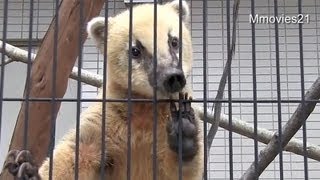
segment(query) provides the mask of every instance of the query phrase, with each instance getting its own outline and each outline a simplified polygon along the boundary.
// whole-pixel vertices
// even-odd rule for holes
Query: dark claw
[[[37,168],[32,165],[32,164],[28,162],[25,162],[21,164],[17,175],[18,178],[22,178],[26,179],[31,178],[37,173]]]
[[[197,145],[198,140],[197,136],[198,132],[198,127],[196,123],[195,118],[194,112],[191,106],[191,102],[192,98],[188,96],[188,94],[179,93],[179,97],[182,101],[181,109],[178,110],[173,100],[170,105],[171,115],[171,120],[168,121],[167,127],[168,139],[169,147],[178,154],[179,148],[179,114],[181,110],[182,140],[181,144],[182,146],[182,157],[184,161],[192,160],[196,154],[198,150],[198,143]]]
[[[170,104],[170,108],[171,112],[173,112],[177,111],[177,108],[173,100],[172,102],[171,100]]]
[[[38,174],[38,169],[36,165],[34,164],[32,156],[29,150],[20,150],[22,151],[14,150],[10,150],[8,154],[5,163],[4,168],[7,168],[8,170],[11,174],[19,179],[26,180],[39,180],[40,178]]]
[[[32,160],[32,156],[30,152],[26,150],[23,150],[21,151],[17,154],[16,159],[15,161],[19,164],[21,164],[25,162],[28,162]]]
[[[17,173],[19,169],[19,167],[18,163],[15,162],[16,158],[16,157],[19,152],[18,150],[12,150],[8,153],[4,166],[5,170],[7,168],[9,172],[15,176]]]

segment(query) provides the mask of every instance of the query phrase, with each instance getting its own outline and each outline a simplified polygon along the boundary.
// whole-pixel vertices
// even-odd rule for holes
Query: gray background
[[[237,42],[235,58],[232,65],[232,98],[238,99],[253,100],[251,44],[251,24],[249,24],[250,0],[241,0],[239,20],[237,35]],[[209,0],[208,5],[208,97],[214,98],[227,56],[226,51],[227,36],[226,31],[226,2],[219,0]],[[279,30],[281,81],[281,99],[288,100],[301,100],[301,88],[300,79],[298,25],[292,24],[279,24]],[[258,99],[277,100],[274,24],[256,24],[256,33],[257,93]],[[307,89],[319,75],[320,69],[319,63],[320,33],[320,0],[304,0],[302,13],[310,15],[310,23],[303,25],[305,88]],[[192,33],[194,49],[194,66],[192,79],[195,98],[203,98],[203,92],[202,51],[203,47],[202,40],[202,1],[197,0],[190,1],[192,17]],[[211,150],[208,169],[210,179],[229,179],[229,139],[228,132],[223,129],[219,129],[214,142],[214,146]],[[9,0],[8,38],[28,38],[29,6],[29,0]],[[248,167],[254,159],[253,140],[238,135],[233,132],[233,157],[234,177],[238,178]],[[12,63],[5,66],[4,98],[11,98],[22,97],[26,75],[26,65],[21,63]],[[2,125],[0,143],[0,167],[2,167],[20,106],[20,102],[7,102],[3,102]],[[54,13],[54,0],[49,0],[35,1],[33,34],[33,38],[42,38],[48,27]],[[57,142],[66,130],[75,126],[76,114],[76,103],[63,102],[58,115],[56,135]],[[272,130],[277,130],[278,124],[277,104],[258,103],[258,126]],[[303,179],[303,157],[284,152],[283,156],[284,174],[285,179]],[[83,59],[83,65],[85,69],[95,73],[102,74],[102,64],[103,56],[99,55],[90,39],[85,44]],[[307,122],[307,132],[308,142],[320,145],[320,136],[319,107],[317,106]],[[232,103],[232,115],[248,122],[253,122],[253,103]],[[297,6],[297,0],[279,0],[279,14],[296,15],[298,11]],[[273,0],[256,0],[256,13],[263,15],[273,15]],[[279,179],[279,160],[278,156],[262,175],[260,179]],[[295,110],[297,103],[281,103],[283,125]],[[309,179],[317,179],[320,175],[320,163],[309,159]],[[126,9],[122,0],[109,1],[109,16]],[[95,98],[98,89],[88,85],[82,85],[82,98]],[[65,97],[76,98],[77,83],[70,79],[68,88]],[[0,0],[0,31],[2,40],[3,0]],[[302,140],[302,130],[294,136]],[[223,112],[228,113],[228,105],[224,103]],[[82,103],[82,107],[86,108],[91,103]],[[266,145],[259,144],[259,151]]]

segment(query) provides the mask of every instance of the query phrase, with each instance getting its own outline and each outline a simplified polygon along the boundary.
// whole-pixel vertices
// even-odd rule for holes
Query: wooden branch
[[[258,162],[256,170],[254,162],[251,165],[243,175],[241,179],[245,180],[248,179],[257,179],[268,165],[272,162],[279,152],[280,146],[280,142],[282,148],[286,146],[290,140],[296,133],[301,127],[309,116],[313,111],[317,103],[318,102],[307,102],[301,102],[294,113],[289,120],[285,125],[282,133],[281,142],[278,134],[276,133],[272,138],[268,144],[260,153]],[[306,93],[305,98],[306,101],[311,100],[319,100],[320,96],[320,76],[314,83],[308,92]],[[307,148],[307,154],[309,149]]]
[[[233,117],[232,120],[232,130],[236,133],[245,136],[249,138],[254,139],[254,128],[253,124],[248,123],[242,120],[236,119],[238,118]],[[303,141],[300,140],[293,137],[285,147],[284,150],[290,152],[300,155],[304,156],[303,147]],[[276,132],[270,131],[264,128],[257,128],[258,133],[257,134],[257,141],[262,142],[260,143],[268,144]],[[308,143],[307,144],[307,156],[312,159],[319,161],[320,161],[320,146],[314,144]],[[224,129],[229,130],[229,120],[228,115],[222,114],[219,122],[219,126]],[[201,107],[196,106],[195,112],[196,111],[202,120],[204,117],[203,108]],[[208,122],[211,123],[214,121],[213,113],[212,111],[208,109]]]
[[[80,27],[80,0],[62,0],[59,7],[58,32],[57,48],[56,81],[55,85],[56,89],[56,97],[60,98],[64,96],[68,83],[68,79],[78,55],[79,45],[83,43],[86,38],[86,33],[82,33],[83,41],[79,43],[79,37],[80,29],[85,29],[85,27]],[[56,102],[56,107],[54,111],[53,110],[52,102],[39,102],[33,101],[29,103],[28,113],[29,117],[27,140],[28,140],[27,149],[33,154],[36,164],[40,165],[46,157],[50,140],[51,121],[53,116],[55,118],[60,106],[60,102]],[[42,44],[32,66],[30,79],[29,83],[30,91],[30,98],[52,98],[53,73],[52,70],[54,55],[54,38],[56,17],[54,18],[45,36]],[[14,149],[19,150],[23,149],[24,133],[24,125],[26,117],[25,113],[26,103],[23,102],[20,110],[9,149],[10,150]],[[83,25],[85,26],[88,20],[92,19],[95,16],[99,15],[104,3],[104,0],[83,0]],[[2,171],[0,178],[2,180],[14,179],[7,171]]]
[[[0,51],[9,57],[9,60],[5,61],[5,64],[11,63],[11,62],[15,61],[19,62],[28,63],[28,52],[24,50],[11,45],[7,43],[6,44],[6,51],[2,50],[2,45],[3,43],[0,39]],[[81,72],[80,80],[85,83],[96,87],[101,87],[103,80],[104,79],[100,76],[89,71],[82,69]],[[74,66],[70,75],[70,79],[71,78],[75,80],[78,80],[78,68]],[[36,56],[36,54],[32,53],[31,56],[32,64]]]
[[[253,125],[242,120],[238,119],[234,117],[232,119],[232,131],[234,132],[252,139],[254,139],[254,129]],[[10,58],[15,61],[22,62],[26,62],[27,56],[27,52],[23,50],[8,44],[6,44],[6,51],[2,53],[4,53]],[[85,70],[81,70],[81,75],[80,80],[84,83],[97,87],[101,87],[102,83],[102,76],[98,75]],[[303,142],[295,138],[292,138],[284,149],[285,150],[299,155],[303,155]],[[275,133],[266,129],[262,128],[258,128],[257,140],[262,143],[268,144]],[[320,161],[320,147],[316,145],[308,143],[307,146],[308,151],[307,152],[307,156],[312,159]],[[228,115],[221,114],[220,119],[219,126],[227,130],[230,130],[228,125],[229,121]],[[201,119],[204,119],[204,108],[196,106],[195,109],[198,114],[199,114]],[[213,112],[208,109],[207,118],[208,122],[212,124],[214,121]],[[70,78],[74,79],[78,79],[78,68],[74,67],[70,76]],[[1,51],[2,43],[0,40],[0,53]],[[35,57],[35,55],[32,56]]]

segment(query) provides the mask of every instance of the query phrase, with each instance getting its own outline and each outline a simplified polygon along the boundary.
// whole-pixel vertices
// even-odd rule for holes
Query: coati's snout
[[[183,89],[186,84],[186,79],[183,72],[181,70],[172,68],[168,70],[164,73],[162,83],[164,88],[167,92],[172,93],[178,92]]]

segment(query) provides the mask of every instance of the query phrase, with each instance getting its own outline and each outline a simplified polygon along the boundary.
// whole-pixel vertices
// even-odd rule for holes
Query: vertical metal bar
[[[280,67],[279,48],[279,33],[278,24],[276,20],[275,22],[275,40],[276,58],[276,64],[277,92],[277,97],[278,115],[278,124],[279,148],[278,152],[279,151],[280,177],[281,180],[283,179],[283,158],[282,145],[281,147],[282,141],[282,126],[281,103],[281,99],[280,74]],[[278,15],[278,0],[274,0],[274,16],[277,17]]]
[[[256,57],[255,32],[255,23],[251,23],[252,42],[252,69],[253,87],[253,100],[254,124],[254,161],[255,173],[257,173],[258,161],[258,150],[257,131],[258,126],[257,117],[257,91],[256,72]],[[254,16],[255,16],[255,0],[251,0],[251,15]]]
[[[193,15],[192,17],[193,11],[192,12],[193,6],[193,0],[190,0],[190,24],[189,28],[190,28],[191,37],[194,37],[194,32],[192,31],[193,27]],[[192,71],[191,73],[190,79],[191,81],[191,87],[193,90],[194,81],[194,77]]]
[[[55,9],[56,1],[52,1],[52,12],[53,16],[55,16],[55,12],[56,10]],[[23,0],[23,1],[24,1],[25,0]]]
[[[318,32],[317,29],[317,28],[315,29],[316,33],[316,53],[317,51],[316,55],[317,54],[316,56],[318,60],[317,62],[318,72],[318,76],[320,73],[320,65],[319,61],[320,57],[318,52],[320,52],[320,50],[318,44],[320,43],[319,38],[320,37]],[[317,0],[314,0],[315,7],[314,5],[315,14],[314,17],[315,15],[315,27],[318,27],[318,22],[320,22],[318,18],[318,14],[317,9],[318,5],[317,4]]]
[[[238,49],[237,53],[238,55],[238,63],[239,63],[237,68],[238,70],[238,79],[237,83],[241,83],[242,75],[241,70],[243,66],[243,64],[241,62],[241,55],[242,53],[240,45],[241,45],[240,32],[240,25],[241,24],[237,23],[237,29],[239,29],[236,33],[239,38],[237,41],[237,45]],[[242,119],[244,114],[242,108],[240,107],[243,107],[243,104],[240,103],[239,114],[240,119]],[[243,171],[244,171],[244,163],[242,163],[244,158],[242,155],[240,157],[240,162],[241,162],[240,166],[240,170]],[[239,87],[240,91],[239,92],[239,97],[242,98],[243,96],[243,94],[241,90],[241,87]],[[243,139],[244,141],[244,137],[241,136],[240,139],[240,143],[241,145],[244,144]],[[240,148],[240,154],[243,154],[246,151],[242,148]],[[236,58],[234,57],[233,57],[234,59]],[[235,52],[235,47],[234,50]]]
[[[131,179],[130,174],[131,176],[131,128],[132,130],[131,126],[132,106],[132,62],[132,44],[133,20],[133,7],[132,0],[130,0],[129,13],[129,50],[128,69],[128,110],[127,112],[128,128],[127,147],[128,145],[127,160],[127,179],[129,180]]]
[[[28,139],[28,134],[29,116],[29,106],[30,86],[30,82],[31,64],[32,44],[33,26],[33,8],[34,8],[33,4],[33,0],[30,0],[29,18],[29,25],[28,44],[28,55],[27,70],[27,74],[25,92],[25,105],[26,105],[24,110],[25,112],[24,131],[24,149],[27,149]]]
[[[284,51],[286,52],[285,55],[285,59],[286,65],[285,63],[286,68],[286,72],[288,72],[289,68],[290,68],[288,64],[288,48],[289,44],[288,43],[287,30],[289,29],[286,23],[284,23]],[[288,116],[286,117],[290,118],[290,114],[292,114],[292,112],[290,110],[291,103],[287,103],[287,108]],[[283,9],[285,14],[288,11],[286,10],[287,4],[286,6],[286,1],[283,1]],[[293,166],[292,159],[292,155],[291,152],[289,156],[290,158],[290,170],[292,170],[292,164]],[[286,90],[289,95],[290,90],[289,85],[289,83],[286,83]],[[289,73],[286,73],[286,81],[289,82]],[[291,171],[290,174],[291,177],[293,177],[293,171]]]
[[[183,31],[182,28],[182,0],[179,0],[179,68],[182,69],[182,47],[183,43],[182,32]]]
[[[182,110],[182,102],[180,96],[179,98],[179,115],[178,119],[179,123],[178,124],[178,142],[179,140],[178,150],[179,166],[178,170],[179,176],[179,180],[182,180],[182,143],[182,115],[181,108]],[[178,65],[181,70],[182,68],[182,47],[183,43],[182,32],[182,0],[179,0],[179,63]]]
[[[271,24],[268,24],[268,42],[267,42],[269,46],[268,46],[270,50],[268,58],[270,59],[269,63],[270,71],[270,85],[271,97],[274,97],[274,93],[273,91],[274,87],[273,83],[274,79],[272,74],[272,70],[273,64],[271,60],[273,58],[272,55],[272,37],[271,28]],[[266,15],[270,16],[274,14],[272,13],[271,10],[272,5],[271,5],[273,0],[267,0],[268,2],[268,14]],[[271,103],[271,111],[272,117],[271,121],[274,122],[275,121],[275,117],[272,115],[275,114],[274,105],[275,107],[274,103]],[[276,178],[276,172],[275,174],[276,168],[275,163],[273,163],[273,178]],[[272,123],[272,128],[275,129],[274,124],[275,123]]]
[[[179,111],[179,115],[178,119],[179,121],[178,128],[179,132],[178,130],[179,146],[178,152],[179,160],[179,172],[178,170],[179,176],[179,180],[182,180],[182,163],[183,165],[182,156],[182,119],[181,117],[182,113],[183,112]],[[179,109],[183,108],[182,107],[182,100],[183,99],[179,98]]]
[[[81,103],[81,93],[82,87],[80,78],[78,78],[77,81],[77,101],[76,120],[76,139],[75,158],[75,168],[74,166],[75,172],[75,177],[74,175],[75,180],[78,180],[79,176],[79,172],[78,174],[79,168],[79,149],[80,129],[80,123]],[[82,51],[83,53],[82,35],[84,34],[83,29],[83,19],[84,21],[83,14],[83,0],[79,0],[80,9],[79,32],[79,36],[78,34],[79,41],[78,46],[79,50],[78,59],[78,77],[81,77],[82,63]]]
[[[36,34],[36,39],[40,39],[39,36],[39,24],[40,10],[40,1],[38,1],[37,4],[37,19]]]
[[[179,108],[178,123],[179,121],[178,126],[178,139],[179,143],[178,148],[179,167],[178,170],[179,180],[182,180],[182,162],[183,164],[182,157],[182,110],[181,112],[182,106],[182,100],[180,96],[179,98]]]
[[[231,67],[230,65],[228,72],[228,106],[229,124],[229,165],[229,173],[230,179],[233,179],[233,150],[232,131],[232,103],[231,78]],[[227,10],[227,51],[228,53],[227,56],[229,62],[231,58],[232,58],[230,42],[230,0],[227,0],[226,6]]]
[[[56,77],[57,61],[58,53],[57,51],[58,41],[59,17],[59,0],[55,0],[55,20],[54,39],[53,59],[52,76],[53,79],[52,84],[52,93],[51,104],[52,108],[51,109],[52,113],[51,118],[51,130],[50,134],[51,136],[50,140],[49,153],[50,153],[49,158],[50,159],[49,164],[49,180],[52,180],[53,162],[53,152],[55,144],[55,132],[56,126],[55,122],[56,118],[56,113],[54,113],[56,110]]]
[[[154,30],[153,34],[154,38],[153,51],[153,78],[155,79],[152,81],[156,83],[154,83],[153,92],[153,180],[157,180],[157,170],[158,172],[157,165],[157,123],[158,125],[157,116],[158,112],[157,111],[157,73],[156,74],[157,70],[157,0],[154,0]]]
[[[303,46],[303,27],[302,29],[303,24],[301,23],[299,23],[299,46],[300,64],[300,69],[301,87],[301,98],[302,110],[304,113],[303,117],[305,117],[305,110],[304,112],[305,104],[305,93],[304,74],[304,65]],[[307,149],[307,136],[306,121],[304,121],[303,126],[303,146],[304,164],[304,175],[305,179],[308,179],[308,166]],[[298,0],[298,14],[302,14],[302,1],[300,0]]]
[[[113,1],[113,16],[116,12],[116,2],[118,1],[114,0]],[[106,2],[107,2],[107,1],[106,0]]]
[[[106,147],[107,145],[105,140],[106,130],[106,102],[106,96],[107,92],[106,88],[107,80],[107,60],[108,36],[108,2],[109,1],[105,0],[105,10],[104,15],[105,19],[104,38],[104,42],[103,61],[103,75],[102,94],[102,116],[101,135],[101,164],[105,164],[106,160]],[[104,166],[100,166],[100,178],[101,180],[105,180],[105,174],[106,174]]]
[[[203,0],[203,28],[202,26],[203,32],[203,57],[203,94],[204,118],[203,122],[204,140],[204,172],[203,179],[206,180],[208,179],[207,169],[208,159],[207,153],[208,155],[207,138],[207,88],[207,63],[207,24],[207,0]]]
[[[5,66],[5,54],[3,53],[1,53],[1,67],[0,92],[0,139],[1,141],[1,137],[2,131],[1,132],[2,126],[2,119],[3,101],[3,96],[4,84]],[[8,0],[4,0],[4,4],[3,19],[3,25],[2,40],[3,42],[2,47],[3,51],[5,51],[6,47],[7,37],[7,33],[8,15]]]
[[[225,33],[224,29],[225,29],[224,19],[225,15],[224,16],[225,8],[224,10],[225,5],[224,4],[225,0],[221,0],[220,3],[221,1],[221,26],[222,32],[221,30],[222,44],[221,42],[222,46],[222,63],[225,64],[225,40],[224,42],[225,38]],[[226,151],[227,153],[225,142],[224,143],[224,155],[223,153],[224,157],[227,157],[226,156]],[[226,163],[224,166],[225,170],[224,176],[226,179],[227,170]],[[212,106],[212,111],[214,110],[214,106]],[[226,161],[227,161],[226,158],[223,159]]]
[[[23,19],[24,15],[24,10],[25,10],[24,6],[25,0],[22,0],[21,9],[22,7],[21,14],[21,18],[20,31],[21,29],[20,33],[20,37],[23,38],[23,31],[24,27],[23,29],[24,21],[24,17]]]

